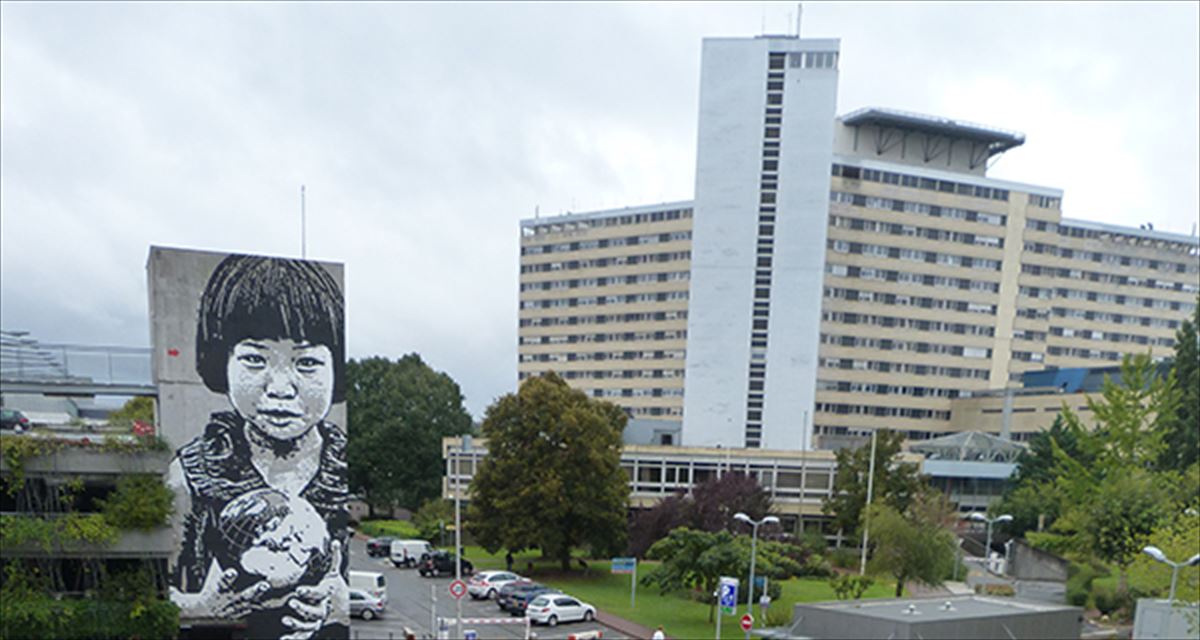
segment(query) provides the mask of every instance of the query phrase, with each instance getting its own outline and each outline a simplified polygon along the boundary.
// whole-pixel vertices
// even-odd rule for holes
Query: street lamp
[[[967,516],[967,519],[979,522],[984,522],[987,524],[986,533],[985,566],[988,566],[991,552],[992,527],[994,523],[999,523],[1012,521],[1013,517],[1007,513],[990,519],[982,513],[978,512],[973,512]]]
[[[764,524],[779,524],[779,519],[774,516],[767,516],[759,521],[755,521],[744,513],[739,512],[734,515],[734,519],[749,524],[752,528],[752,548],[749,583],[747,594],[747,615],[752,615],[755,567],[756,551],[756,540],[758,527]],[[745,636],[747,640],[749,640],[750,633],[747,629]]]
[[[1147,546],[1142,551],[1157,561],[1168,565],[1172,567],[1172,577],[1168,601],[1173,602],[1175,598],[1176,587],[1178,572],[1181,567],[1200,565],[1200,554],[1194,555],[1185,562],[1178,563],[1170,561],[1158,547],[1154,546]]]

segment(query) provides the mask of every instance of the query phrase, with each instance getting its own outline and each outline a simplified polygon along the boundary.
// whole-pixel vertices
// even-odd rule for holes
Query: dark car
[[[528,579],[523,579],[504,585],[498,592],[495,600],[498,606],[502,610],[507,611],[508,603],[515,591],[520,588],[538,584]]]
[[[561,593],[561,590],[537,583],[532,584],[519,587],[512,592],[507,601],[504,609],[513,615],[521,616],[525,614],[530,601],[543,594],[550,593]]]
[[[443,574],[454,575],[456,570],[456,559],[454,555],[444,551],[436,551],[431,554],[424,554],[418,568],[420,575],[426,577],[436,577]],[[464,557],[461,561],[462,567],[462,575],[467,576],[473,574],[473,565]]]
[[[369,556],[374,557],[380,556],[389,558],[390,554],[391,543],[395,539],[391,537],[381,537],[368,540],[367,545],[367,552]]]
[[[0,409],[0,429],[6,429],[18,431],[26,431],[32,426],[29,420],[23,413],[18,410],[8,409]]]

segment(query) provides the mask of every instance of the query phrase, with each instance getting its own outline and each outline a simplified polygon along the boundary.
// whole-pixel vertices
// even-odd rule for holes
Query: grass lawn
[[[514,556],[514,570],[541,582],[557,587],[607,612],[638,623],[652,629],[661,624],[671,637],[701,638],[715,635],[715,623],[708,622],[708,605],[690,599],[683,593],[660,594],[657,588],[638,584],[635,607],[630,607],[631,575],[611,575],[609,560],[589,560],[586,574],[575,559],[571,572],[563,573],[557,561],[542,559],[539,552],[526,552]],[[795,603],[832,600],[836,597],[825,578],[795,578],[783,582],[781,599],[771,604],[772,611],[781,606],[789,610]],[[476,546],[466,546],[464,554],[478,570],[505,568],[504,553],[490,554]],[[744,605],[735,616],[722,616],[722,636],[729,638],[742,637],[738,620],[744,612]],[[881,581],[872,586],[864,598],[889,598],[894,592],[894,581]],[[657,563],[639,562],[639,578]],[[761,624],[759,609],[755,606],[756,627]],[[533,572],[528,571],[528,563],[533,563]]]
[[[403,539],[415,539],[420,537],[415,526],[409,522],[400,520],[367,520],[360,523],[358,530],[369,537],[379,537],[388,536]]]

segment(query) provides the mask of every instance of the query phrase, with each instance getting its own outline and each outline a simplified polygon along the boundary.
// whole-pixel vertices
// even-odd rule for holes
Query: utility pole
[[[869,528],[869,508],[872,501],[874,469],[875,471],[876,442],[877,430],[872,430],[868,482],[868,488],[866,502],[864,506],[864,525],[861,554],[860,569],[860,575],[865,575],[865,569],[867,557],[867,551]]]

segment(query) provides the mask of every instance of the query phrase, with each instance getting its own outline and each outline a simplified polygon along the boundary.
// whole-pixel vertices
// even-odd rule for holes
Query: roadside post
[[[717,595],[718,599],[718,608],[716,622],[716,640],[720,640],[721,622],[721,614],[734,615],[737,604],[737,600],[738,586],[739,582],[737,578],[721,576],[719,580]]]
[[[635,607],[635,603],[637,576],[637,557],[615,557],[611,559],[611,574],[631,574],[631,609]]]

